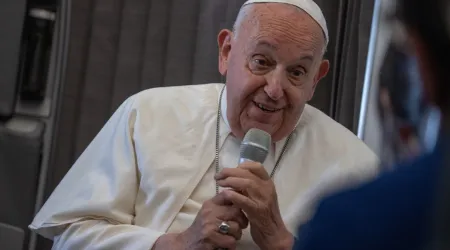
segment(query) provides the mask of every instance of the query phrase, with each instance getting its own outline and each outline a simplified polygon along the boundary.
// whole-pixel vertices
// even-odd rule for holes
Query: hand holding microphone
[[[243,213],[240,207],[234,205],[226,197],[227,192],[223,192],[209,200],[204,202],[192,225],[184,232],[177,237],[178,241],[178,245],[188,249],[214,249],[218,250],[235,249],[237,241],[241,239],[242,235],[242,230],[248,226],[248,222],[247,218]],[[263,162],[267,156],[271,142],[270,135],[260,130],[252,129],[247,133],[242,142],[239,163],[248,162]]]
[[[293,236],[287,229],[282,219],[278,204],[276,189],[271,177],[264,168],[262,164],[266,158],[271,145],[270,135],[263,131],[256,129],[251,129],[247,133],[241,145],[240,165],[236,168],[228,168],[224,169],[215,177],[219,186],[229,189],[222,192],[226,199],[246,214],[250,224],[252,237],[255,243],[262,249],[279,249],[280,246],[286,246],[286,250],[291,248],[293,243]]]
[[[192,225],[184,232],[178,235],[176,245],[181,247],[172,246],[172,249],[196,249],[200,250],[207,249],[216,249],[217,246],[222,247],[219,249],[235,249],[237,241],[242,237],[242,230],[248,226],[248,221],[246,217],[239,208],[231,206],[232,204],[228,202],[223,193],[222,193],[205,202],[204,202]],[[225,220],[229,226],[226,234],[219,232],[218,227]]]
[[[238,168],[226,168],[215,177],[219,186],[228,188],[210,200],[205,202],[191,227],[177,237],[183,248],[194,249],[235,249],[237,241],[242,237],[242,230],[246,228],[249,222],[251,226],[251,234],[254,241],[261,249],[280,249],[280,246],[287,246],[286,249],[291,249],[290,241],[294,238],[287,230],[283,222],[279,211],[276,191],[270,176],[262,165],[268,154],[271,144],[270,135],[263,131],[256,129],[251,129],[246,134],[241,145],[239,164]]]

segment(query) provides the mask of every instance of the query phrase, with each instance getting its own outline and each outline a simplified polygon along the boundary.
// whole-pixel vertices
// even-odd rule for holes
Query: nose
[[[278,73],[274,71],[270,76],[267,76],[266,82],[267,82],[266,86],[264,88],[265,93],[269,96],[268,97],[275,101],[279,100],[283,97],[284,93],[283,85],[282,83],[284,79],[283,78],[283,74]]]

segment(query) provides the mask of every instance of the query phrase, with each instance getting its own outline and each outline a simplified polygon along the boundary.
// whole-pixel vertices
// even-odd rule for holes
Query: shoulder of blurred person
[[[449,182],[441,176],[444,165],[444,157],[448,149],[448,94],[448,76],[446,72],[444,55],[448,54],[448,36],[443,29],[445,22],[439,12],[448,8],[450,2],[446,0],[427,3],[421,1],[397,0],[397,13],[394,19],[404,25],[408,42],[400,46],[411,48],[406,55],[402,50],[393,50],[397,46],[391,46],[386,54],[391,56],[401,51],[401,56],[394,57],[396,66],[402,70],[398,75],[404,76],[406,62],[417,61],[420,75],[410,79],[404,77],[403,81],[393,78],[378,84],[388,85],[392,100],[397,104],[395,111],[388,113],[390,118],[394,117],[402,122],[399,127],[393,126],[384,128],[388,133],[398,129],[397,133],[389,133],[391,136],[384,146],[389,147],[395,142],[402,151],[407,149],[406,144],[398,143],[410,133],[424,141],[431,139],[436,147],[430,148],[420,145],[422,156],[396,165],[391,172],[384,173],[371,182],[338,192],[321,200],[315,214],[311,220],[299,229],[299,236],[294,250],[313,249],[363,249],[368,250],[375,249],[394,250],[405,249],[427,249],[433,241],[434,225],[438,219],[434,213],[438,210],[437,195],[441,195],[438,189],[441,181]],[[428,137],[426,133],[415,135],[419,129],[407,131],[405,124],[418,127],[414,120],[404,119],[410,112],[408,104],[417,104],[417,107],[436,107],[440,113],[439,120],[426,120],[426,113],[421,113],[420,121],[429,125],[428,129],[438,130],[439,136],[437,143],[432,136]],[[412,98],[404,103],[397,93],[415,93],[414,96],[402,95]],[[446,3],[446,8],[436,3]],[[407,67],[409,71],[418,69]],[[434,14],[437,18],[428,18]],[[384,124],[392,124],[384,120]],[[441,125],[440,129],[434,125]],[[436,25],[429,26],[432,22]]]
[[[313,249],[344,249],[348,250],[357,249],[373,250],[378,249],[423,249],[428,242],[432,219],[434,196],[437,187],[438,175],[438,169],[442,160],[442,153],[440,149],[434,152],[398,165],[395,171],[384,173],[374,181],[353,187],[324,198],[319,204],[313,219],[299,229],[299,237],[294,250]]]

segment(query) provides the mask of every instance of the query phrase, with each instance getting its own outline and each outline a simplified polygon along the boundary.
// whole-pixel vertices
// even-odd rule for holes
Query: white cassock
[[[29,228],[44,236],[54,240],[54,249],[74,250],[87,249],[116,249],[149,250],[160,235],[169,232],[182,232],[191,225],[203,202],[215,196],[214,165],[216,124],[219,95],[223,84],[199,85],[150,89],[132,96],[121,105],[77,161],[36,216]],[[302,114],[287,150],[274,177],[281,212],[288,229],[295,234],[297,227],[310,217],[314,207],[314,201],[328,190],[363,181],[375,176],[378,170],[377,158],[368,147],[349,131],[318,110],[307,105]],[[231,135],[226,119],[222,119],[220,134],[220,168],[237,167],[240,141]],[[283,140],[275,143],[264,165],[267,171],[271,172],[285,142]],[[247,230],[238,245],[238,249],[258,249]],[[226,98],[224,93],[222,100],[223,113],[226,114]]]

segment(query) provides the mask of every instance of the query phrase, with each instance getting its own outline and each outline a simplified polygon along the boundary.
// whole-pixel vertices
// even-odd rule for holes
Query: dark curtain
[[[217,69],[217,53],[216,35],[221,28],[231,28],[240,7],[246,0],[77,0],[71,2],[71,26],[69,50],[65,80],[55,125],[46,186],[45,198],[50,194],[77,158],[101,128],[119,104],[129,96],[141,90],[154,87],[178,85],[199,84],[222,81]],[[356,132],[373,6],[373,0],[317,0],[327,19],[331,39],[326,57],[331,61],[331,72],[319,85],[314,99],[311,103],[351,130]],[[40,244],[39,249],[47,249],[50,244]]]
[[[369,42],[374,0],[316,0],[322,9],[327,20],[330,36],[330,42],[326,56],[330,61],[331,65],[331,69],[328,75],[319,85],[311,104],[324,112],[356,134],[357,132],[360,107],[367,55]]]

